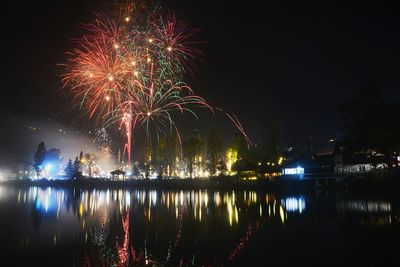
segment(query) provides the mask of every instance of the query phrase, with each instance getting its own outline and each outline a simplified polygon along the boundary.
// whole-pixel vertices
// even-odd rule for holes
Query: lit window
[[[285,168],[283,171],[285,175],[304,175],[304,168],[300,167],[295,167],[297,168]]]

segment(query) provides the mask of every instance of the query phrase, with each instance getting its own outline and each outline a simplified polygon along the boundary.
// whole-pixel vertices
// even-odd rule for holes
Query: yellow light
[[[82,216],[83,214],[83,205],[84,204],[80,203],[79,210],[79,215]]]
[[[147,61],[148,63],[151,62],[151,58],[147,58]]]
[[[236,162],[238,158],[238,152],[235,150],[231,148],[229,148],[226,153],[226,157],[227,161],[226,165],[227,165],[228,174],[230,175],[234,174],[233,170],[232,169],[233,164],[236,163]]]
[[[118,49],[119,47],[118,43],[117,45],[116,43],[114,46],[115,49]]]
[[[135,76],[138,76],[139,73],[136,71],[134,73]]]
[[[147,116],[151,116],[151,112],[147,112]]]
[[[168,46],[170,47],[167,47],[167,49],[170,53],[172,51],[172,47]]]
[[[107,102],[108,101],[110,100],[110,97],[108,95],[105,97]]]
[[[89,77],[92,78],[93,76],[92,72],[91,74],[90,72]]]
[[[135,66],[136,66],[136,62],[134,61],[132,61],[132,65]]]
[[[261,162],[258,162],[258,166],[261,166]]]
[[[285,158],[281,157],[280,157],[278,161],[278,165],[281,165],[283,163],[283,159]]]
[[[125,21],[128,22],[130,21],[130,17],[126,16],[128,17],[125,17]]]
[[[284,211],[282,207],[283,206],[279,206],[279,212],[282,223],[286,222],[285,221]]]
[[[111,83],[114,79],[114,77],[113,76],[109,76],[108,79]]]
[[[153,41],[152,37],[151,39],[150,37],[148,40],[149,43],[152,43]]]

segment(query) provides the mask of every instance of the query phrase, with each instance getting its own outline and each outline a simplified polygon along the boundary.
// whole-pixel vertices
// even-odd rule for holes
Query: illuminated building
[[[317,162],[311,159],[311,160],[306,159],[304,160],[299,160],[292,162],[293,163],[283,165],[282,170],[282,176],[283,178],[292,179],[304,179],[305,176],[311,176],[319,172],[320,167]]]
[[[121,170],[115,170],[111,172],[110,171],[111,176],[111,180],[118,180],[118,181],[122,180],[122,181],[126,180],[126,172]]]

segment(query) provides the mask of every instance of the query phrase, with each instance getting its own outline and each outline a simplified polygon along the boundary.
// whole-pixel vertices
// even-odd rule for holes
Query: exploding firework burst
[[[61,77],[65,87],[69,89],[80,109],[86,110],[89,117],[94,119],[102,127],[107,128],[113,125],[118,125],[118,129],[123,130],[127,140],[124,149],[128,155],[128,161],[131,162],[131,149],[134,129],[142,125],[149,137],[153,129],[159,135],[175,130],[179,137],[179,131],[174,121],[175,113],[189,112],[197,117],[192,108],[198,107],[225,112],[221,109],[210,106],[203,98],[195,94],[193,90],[183,82],[185,74],[193,71],[194,59],[202,53],[198,48],[199,42],[193,41],[192,37],[196,30],[190,30],[186,23],[177,20],[175,16],[162,16],[157,8],[150,9],[143,1],[123,1],[119,11],[119,15],[112,18],[97,14],[95,22],[81,27],[83,34],[81,38],[76,39],[76,48],[67,53],[68,58],[66,63],[61,65],[64,70]],[[235,115],[226,113],[229,118],[243,134],[249,142],[241,124]],[[145,20],[142,13],[136,11],[141,8],[145,8],[148,15]]]
[[[110,148],[112,145],[112,139],[110,135],[104,127],[103,128],[97,129],[95,132],[95,134],[94,143],[97,148],[102,149],[106,147]]]

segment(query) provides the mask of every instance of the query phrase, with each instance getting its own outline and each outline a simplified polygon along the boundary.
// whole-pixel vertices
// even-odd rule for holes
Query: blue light
[[[299,166],[296,168],[296,173],[302,175],[304,174],[304,168]]]
[[[39,210],[41,208],[41,204],[39,199],[37,199],[36,204],[37,205],[35,205],[37,210]]]
[[[282,204],[285,208],[287,212],[296,212],[301,214],[306,208],[306,203],[305,198],[301,196],[302,197],[290,197],[286,198],[281,201]]]
[[[46,165],[46,170],[49,171],[51,170],[52,166],[52,164],[48,163]]]
[[[299,166],[295,168],[287,168],[283,169],[284,174],[287,175],[304,175],[304,168]]]
[[[44,214],[53,214],[57,212],[57,205],[56,207],[57,200],[55,194],[47,195],[49,194],[41,194],[36,200],[35,205],[35,209],[41,213]]]
[[[58,177],[61,166],[61,162],[59,162],[56,160],[46,160],[43,164],[43,172],[42,174],[44,178],[50,179],[54,179]]]

